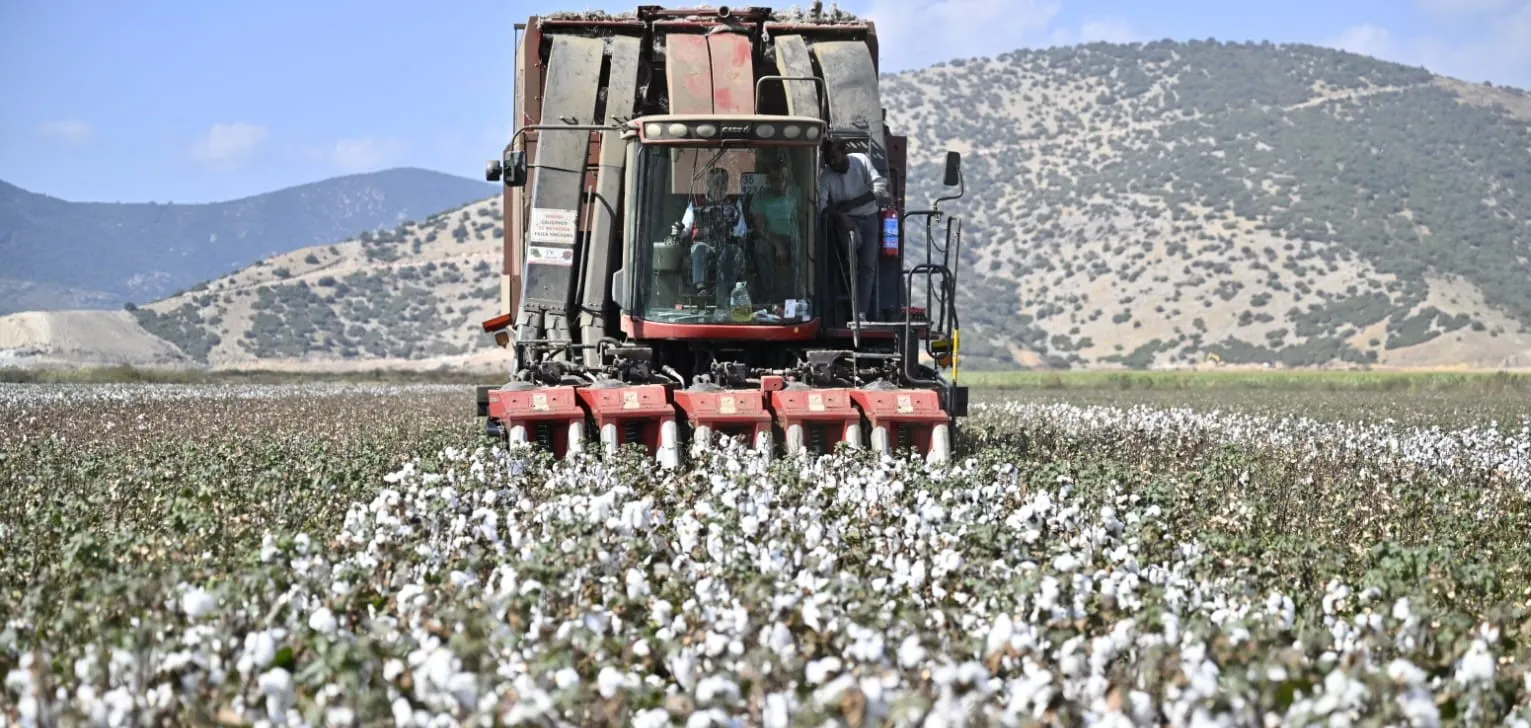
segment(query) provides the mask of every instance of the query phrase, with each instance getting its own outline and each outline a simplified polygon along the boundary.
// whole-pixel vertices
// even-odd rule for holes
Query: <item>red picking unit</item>
[[[693,448],[704,447],[711,443],[714,433],[729,436],[745,435],[750,446],[769,455],[772,451],[772,417],[765,404],[765,392],[758,390],[725,390],[688,389],[674,391],[674,399],[693,427],[692,434]]]
[[[945,460],[950,451],[949,415],[942,409],[939,392],[922,389],[888,389],[878,390],[859,389],[850,391],[851,398],[866,417],[871,427],[870,442],[872,449],[889,454],[896,448],[912,447],[925,454],[928,460]]]
[[[854,448],[862,448],[861,415],[852,402],[850,389],[819,389],[798,385],[770,392],[771,407],[783,426],[786,452],[791,453],[807,450],[816,453],[828,453],[840,442],[845,442]]]
[[[600,439],[608,453],[614,452],[623,444],[640,443],[665,467],[675,467],[678,463],[676,412],[670,401],[670,389],[662,384],[626,385],[614,384],[577,388],[576,392],[594,419]]]
[[[502,423],[510,443],[538,442],[560,459],[570,452],[581,449],[584,435],[585,413],[576,399],[575,388],[571,386],[541,387],[511,384],[505,388],[489,390],[488,395],[488,415]]]

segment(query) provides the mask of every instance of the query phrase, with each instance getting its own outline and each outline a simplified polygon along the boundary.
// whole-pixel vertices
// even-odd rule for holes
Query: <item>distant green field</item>
[[[1323,370],[1233,371],[1089,371],[1067,372],[1010,371],[1002,372],[964,372],[959,369],[959,382],[975,389],[1012,390],[1061,389],[1200,390],[1209,389],[1352,391],[1531,391],[1531,374],[1504,372],[1395,372]]]
[[[960,383],[979,390],[1207,390],[1211,389],[1335,391],[1531,391],[1531,374],[1504,372],[1396,372],[1325,370],[1221,371],[983,371],[959,370]],[[260,383],[353,382],[475,384],[493,381],[493,375],[456,370],[412,371],[380,369],[345,372],[294,372],[259,370],[194,370],[150,369],[120,366],[70,369],[46,369],[0,368],[0,383],[101,383],[146,382],[191,384],[227,382]]]

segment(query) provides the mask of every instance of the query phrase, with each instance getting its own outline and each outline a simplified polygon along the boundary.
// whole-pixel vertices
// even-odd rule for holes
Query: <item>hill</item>
[[[961,268],[965,352],[973,367],[1190,365],[1216,355],[1226,362],[1269,362],[1296,366],[1371,362],[1407,366],[1525,366],[1531,360],[1531,170],[1531,97],[1522,91],[1470,84],[1370,58],[1306,45],[1166,41],[1018,51],[994,58],[956,61],[883,79],[889,121],[911,137],[911,200],[921,204],[938,193],[941,155],[948,147],[964,152],[968,196],[952,207],[966,218]]]
[[[130,301],[151,301],[250,264],[262,257],[304,246],[344,239],[365,230],[393,225],[492,195],[496,188],[480,181],[420,169],[402,168],[373,173],[344,176],[236,200],[207,204],[105,203],[63,201],[0,182],[0,287],[0,314],[23,310],[89,308],[117,308]]]
[[[254,265],[133,310],[139,327],[176,346],[193,363],[220,368],[278,365],[311,368],[370,367],[381,359],[415,368],[440,364],[471,365],[503,359],[503,352],[481,331],[480,322],[499,314],[502,218],[500,197],[486,199],[332,245],[312,246],[262,259]]]
[[[1190,366],[1209,360],[1277,365],[1514,368],[1531,367],[1531,97],[1522,91],[1471,84],[1371,58],[1311,46],[1168,41],[1125,45],[1097,44],[958,61],[883,79],[890,122],[911,140],[910,204],[921,205],[938,194],[943,151],[964,151],[968,195],[951,207],[966,220],[960,270],[965,368]],[[424,365],[496,360],[500,353],[476,325],[497,312],[501,204],[493,197],[379,233],[283,253],[135,311],[140,328],[176,345],[190,362],[222,366],[348,367],[386,360]]]

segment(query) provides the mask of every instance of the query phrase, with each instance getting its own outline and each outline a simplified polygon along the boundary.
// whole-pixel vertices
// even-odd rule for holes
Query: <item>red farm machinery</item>
[[[485,176],[503,182],[505,230],[501,312],[482,327],[514,355],[508,383],[478,387],[478,412],[491,436],[539,444],[559,457],[579,448],[641,445],[665,467],[677,465],[689,450],[728,435],[769,453],[832,450],[839,444],[890,452],[913,450],[935,463],[952,456],[958,418],[967,415],[967,389],[956,384],[959,332],[954,271],[961,221],[939,210],[942,202],[961,197],[960,157],[947,152],[943,182],[957,190],[922,211],[904,207],[907,140],[888,129],[879,98],[876,36],[872,23],[825,12],[816,2],[811,10],[788,17],[762,7],[675,9],[644,5],[631,14],[564,14],[536,17],[517,27],[514,134]],[[826,139],[867,155],[889,184],[876,243],[864,245],[844,215],[818,209]],[[858,264],[876,267],[869,314],[856,315]],[[906,257],[905,225],[924,231],[924,245]]]

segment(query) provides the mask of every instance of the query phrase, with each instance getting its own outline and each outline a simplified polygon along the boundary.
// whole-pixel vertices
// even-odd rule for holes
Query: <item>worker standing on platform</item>
[[[819,179],[819,212],[842,216],[857,233],[857,297],[854,314],[862,321],[869,317],[875,280],[879,238],[881,229],[881,208],[888,203],[889,196],[886,178],[877,171],[867,154],[847,152],[845,141],[840,139],[826,139],[823,144],[824,166]],[[848,234],[850,230],[841,230],[842,235]]]

